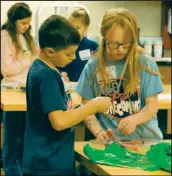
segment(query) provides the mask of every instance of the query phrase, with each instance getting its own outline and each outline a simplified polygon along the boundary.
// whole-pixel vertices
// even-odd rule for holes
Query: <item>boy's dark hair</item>
[[[7,15],[7,21],[1,26],[1,30],[7,30],[12,39],[12,40],[16,47],[17,51],[21,49],[21,47],[18,41],[17,36],[16,25],[16,21],[19,20],[33,16],[32,15],[32,13],[29,7],[26,3],[20,2],[19,3],[15,3],[14,5],[10,6],[12,7],[8,10]],[[33,37],[31,35],[31,25],[28,30],[23,34],[30,49],[31,49],[32,53],[34,49],[32,45],[33,41]]]
[[[90,24],[90,18],[87,12],[84,8],[79,8],[75,10],[71,13],[71,14],[69,18],[71,21],[73,17],[74,18],[78,18],[82,17],[83,19],[83,23],[87,26],[91,25]]]
[[[38,35],[39,39],[39,45],[41,49],[48,47],[55,49],[57,52],[57,50],[61,50],[73,45],[79,45],[80,41],[80,36],[78,32],[69,21],[69,20],[64,17],[60,15],[53,15],[49,17],[49,18],[45,20],[39,29]]]

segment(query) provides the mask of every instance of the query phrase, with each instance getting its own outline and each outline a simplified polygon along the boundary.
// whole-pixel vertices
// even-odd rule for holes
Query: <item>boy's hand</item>
[[[110,108],[111,100],[109,97],[98,97],[91,100],[93,102],[93,106],[95,106],[95,107],[97,111],[97,112],[101,112],[104,113],[105,112]]]
[[[63,78],[66,82],[70,82],[70,80],[67,73],[65,72],[61,72],[61,74]]]
[[[125,134],[130,134],[134,132],[137,126],[137,125],[134,119],[132,119],[132,116],[127,116],[129,117],[126,117],[120,121],[119,125],[117,129],[119,131]]]

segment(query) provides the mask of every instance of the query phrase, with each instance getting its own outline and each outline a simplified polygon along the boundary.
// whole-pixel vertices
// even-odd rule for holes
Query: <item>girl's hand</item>
[[[111,139],[111,140],[115,140],[115,136],[113,130],[110,128],[108,128],[106,132]]]
[[[134,119],[132,119],[132,116],[127,116],[129,117],[126,117],[120,121],[119,125],[117,129],[119,131],[125,134],[130,134],[134,132],[137,126],[137,125]]]
[[[115,139],[115,137],[112,129],[109,128],[109,130],[108,128],[106,132],[104,129],[102,129],[97,133],[96,138],[97,140],[104,143],[108,143],[113,140]]]

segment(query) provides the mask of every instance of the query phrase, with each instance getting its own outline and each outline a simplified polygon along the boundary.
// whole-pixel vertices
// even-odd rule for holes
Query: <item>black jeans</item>
[[[26,112],[21,111],[12,111],[8,112],[3,112],[4,133],[4,138],[2,154],[3,163],[3,167],[5,175],[11,175],[13,176],[22,174],[22,170],[23,150],[23,144],[24,138],[25,124]]]

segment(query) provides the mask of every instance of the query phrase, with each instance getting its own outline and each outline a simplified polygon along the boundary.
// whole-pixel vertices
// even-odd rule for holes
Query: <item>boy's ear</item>
[[[54,49],[50,48],[45,48],[44,51],[47,57],[51,58],[52,57],[54,53]]]

